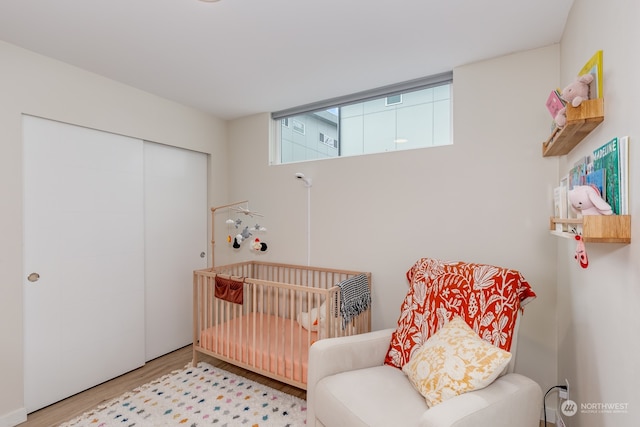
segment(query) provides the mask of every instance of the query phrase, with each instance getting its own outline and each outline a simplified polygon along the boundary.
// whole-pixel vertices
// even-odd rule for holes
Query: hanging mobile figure
[[[575,240],[577,241],[577,245],[575,253],[575,258],[578,262],[582,268],[586,269],[588,266],[588,258],[585,245],[580,235],[576,235]]]

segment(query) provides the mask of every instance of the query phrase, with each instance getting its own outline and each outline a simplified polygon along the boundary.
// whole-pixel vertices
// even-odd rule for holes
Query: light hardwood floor
[[[192,347],[190,345],[148,362],[142,367],[114,379],[32,413],[28,415],[26,422],[19,424],[19,427],[50,427],[58,425],[113,399],[124,393],[164,375],[183,368],[192,361]],[[284,384],[208,356],[200,354],[197,359],[217,367],[303,399],[306,399],[306,391]]]

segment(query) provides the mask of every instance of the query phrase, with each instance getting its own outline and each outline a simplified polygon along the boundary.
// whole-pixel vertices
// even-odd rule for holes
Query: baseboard
[[[0,427],[12,427],[16,426],[21,423],[27,421],[27,412],[25,407],[13,411],[5,414],[0,415]]]

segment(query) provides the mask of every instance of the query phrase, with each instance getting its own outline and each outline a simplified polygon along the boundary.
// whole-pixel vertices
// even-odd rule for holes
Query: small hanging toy
[[[255,251],[266,252],[268,248],[266,243],[265,242],[261,242],[259,238],[255,238],[254,242],[253,242],[252,247]]]
[[[252,235],[249,231],[249,229],[247,225],[242,231],[242,232],[236,235],[234,240],[233,243],[233,248],[240,248],[241,243]]]
[[[228,233],[230,229],[231,224],[232,225],[235,225],[236,223],[237,222],[232,219],[227,219],[226,221]],[[227,236],[227,243],[232,243],[233,239],[230,233]],[[237,229],[237,224],[236,227]]]
[[[574,257],[582,268],[585,269],[588,267],[588,258],[585,245],[583,240],[580,235],[576,235],[574,239],[578,242],[577,245]]]

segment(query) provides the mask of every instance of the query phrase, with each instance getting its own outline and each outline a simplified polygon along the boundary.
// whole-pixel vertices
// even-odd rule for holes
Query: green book
[[[605,169],[605,188],[606,200],[609,204],[616,215],[620,215],[620,182],[619,159],[619,150],[618,137],[611,140],[594,151],[593,156],[593,170]]]

